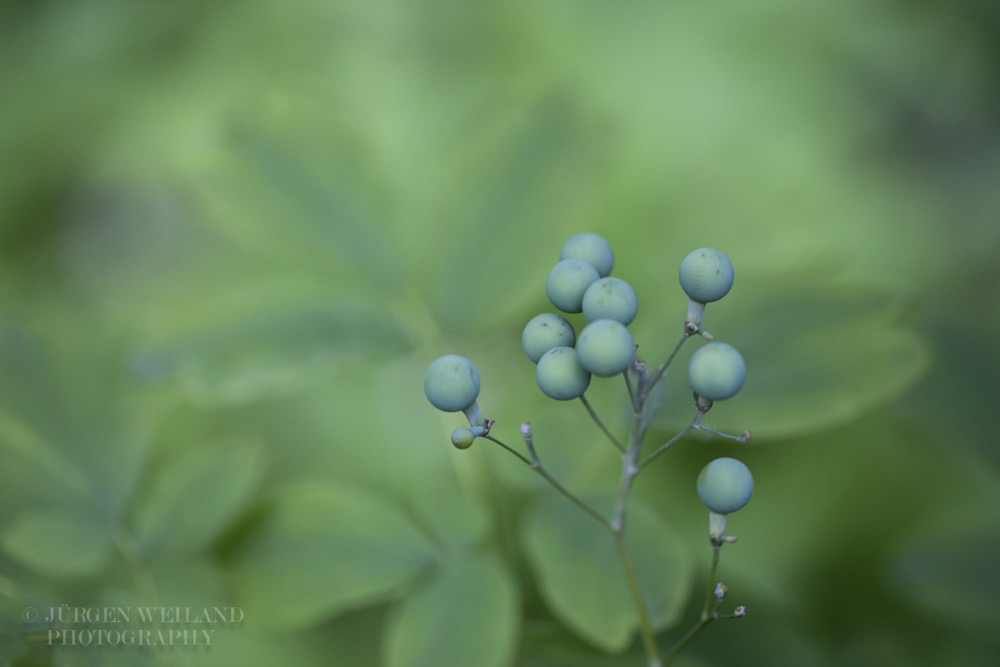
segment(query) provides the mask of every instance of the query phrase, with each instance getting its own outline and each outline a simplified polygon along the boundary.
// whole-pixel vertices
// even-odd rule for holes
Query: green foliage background
[[[627,666],[644,663],[600,533],[577,530],[572,508],[509,456],[489,445],[454,452],[447,437],[462,417],[436,413],[421,395],[420,375],[430,359],[449,351],[474,358],[484,379],[480,403],[509,443],[530,418],[544,462],[572,488],[599,501],[616,485],[616,457],[578,406],[545,400],[519,347],[520,328],[547,304],[542,283],[564,239],[579,230],[597,231],[613,242],[617,274],[636,286],[641,311],[632,328],[647,360],[663,360],[678,337],[685,304],[675,267],[693,247],[720,246],[737,266],[735,289],[708,312],[708,329],[745,353],[750,378],[742,394],[712,410],[713,426],[755,432],[751,446],[691,438],[638,478],[636,527],[663,642],[679,635],[696,614],[709,554],[693,478],[711,457],[736,454],[755,470],[756,497],[730,524],[741,541],[724,552],[721,574],[748,618],[711,627],[685,654],[685,665],[992,665],[1000,653],[995,610],[1000,593],[1000,461],[994,416],[999,372],[1000,133],[996,9],[965,3],[690,3],[540,2],[486,3],[74,2],[0,2],[0,663],[15,665]],[[239,606],[246,621],[218,630],[210,650],[49,648],[43,623],[25,621],[24,609],[60,606]],[[690,418],[682,373],[674,373],[654,437],[666,439]],[[625,400],[616,381],[595,381],[591,399],[612,425],[625,425]]]

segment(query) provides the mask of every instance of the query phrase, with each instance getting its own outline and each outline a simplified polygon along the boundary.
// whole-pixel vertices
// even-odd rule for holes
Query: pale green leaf
[[[263,470],[262,452],[257,447],[240,447],[221,451],[211,450],[190,455],[163,468],[154,480],[148,495],[137,511],[136,526],[136,537],[147,554],[163,551],[173,554],[198,551],[208,546],[247,503],[256,487]]]
[[[239,241],[282,260],[340,274],[364,275],[367,283],[390,284],[399,277],[398,262],[393,253],[394,247],[387,235],[382,201],[370,189],[365,175],[351,160],[355,138],[347,129],[328,127],[323,142],[317,142],[313,133],[295,137],[302,129],[279,121],[264,128],[245,128],[234,134],[227,160],[222,161],[219,169],[195,187],[199,203],[207,210],[206,220],[227,230]]]
[[[456,478],[449,474],[440,474],[433,477],[421,477],[419,482],[415,484],[409,496],[413,510],[421,522],[434,537],[435,542],[451,550],[458,551],[478,542],[486,535],[490,527],[490,516],[486,505],[480,498],[473,495],[459,485]]]
[[[972,630],[977,628],[990,634],[995,627],[993,620],[994,602],[1000,594],[1000,574],[997,569],[995,556],[1000,546],[1000,528],[991,517],[985,521],[978,517],[976,521],[959,519],[950,526],[928,531],[903,546],[895,558],[888,576],[898,594],[940,621],[960,624]]]
[[[592,519],[562,498],[545,498],[536,503],[526,519],[523,531],[523,542],[530,563],[538,580],[541,593],[553,613],[582,638],[597,647],[610,652],[620,652],[628,647],[638,626],[638,618],[629,593],[620,558],[612,535]],[[688,596],[693,572],[684,544],[664,520],[648,508],[633,499],[628,516],[628,541],[639,583],[655,630],[667,629],[678,620]]]
[[[41,574],[59,577],[79,577],[96,574],[102,570],[108,562],[112,549],[111,531],[97,517],[68,509],[27,510],[18,515],[0,534],[0,546],[14,559]]]
[[[190,310],[182,324],[168,323],[170,330],[147,343],[133,361],[133,371],[141,377],[154,378],[166,376],[176,379],[189,397],[203,405],[239,405],[315,385],[345,361],[377,355],[397,355],[410,347],[405,332],[379,299],[363,290],[330,292],[329,286],[303,281],[279,281],[244,287],[206,299]]]
[[[738,348],[747,365],[747,382],[736,396],[716,403],[704,423],[738,432],[750,428],[756,439],[794,437],[844,424],[878,408],[913,385],[929,367],[930,351],[926,340],[902,319],[898,302],[893,296],[872,286],[845,283],[819,269],[809,272],[792,272],[769,278],[754,277],[736,293],[707,307],[703,323],[716,339]],[[658,423],[679,426],[695,415],[687,378],[687,359],[704,342],[696,338],[687,344],[667,380],[669,415],[662,415]]]
[[[338,485],[303,484],[288,490],[267,510],[260,525],[235,551],[233,563],[237,578],[239,597],[248,619],[271,626],[294,629],[308,626],[336,613],[392,598],[418,573],[432,562],[434,557],[431,545],[396,505],[384,498],[362,490]]]
[[[489,556],[478,556],[449,563],[426,587],[407,598],[390,618],[386,631],[386,663],[388,667],[439,667],[443,665],[475,665],[479,667],[504,667],[510,663],[515,651],[519,627],[518,592],[516,582],[496,558]]]

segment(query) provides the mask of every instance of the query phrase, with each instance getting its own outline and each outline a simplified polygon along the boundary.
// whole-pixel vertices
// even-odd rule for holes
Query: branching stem
[[[544,479],[557,491],[602,525],[614,538],[631,598],[638,618],[639,630],[649,667],[663,667],[671,662],[690,641],[719,617],[717,610],[721,600],[713,600],[721,543],[713,541],[713,556],[709,576],[709,587],[703,610],[698,620],[667,654],[661,658],[649,612],[645,602],[627,540],[628,499],[635,478],[642,469],[677,442],[696,429],[738,440],[749,440],[749,432],[734,436],[699,425],[710,404],[698,407],[697,413],[689,425],[642,460],[641,445],[647,427],[643,422],[643,414],[646,401],[677,355],[687,339],[696,333],[686,330],[665,362],[650,377],[642,370],[638,387],[634,386],[626,370],[623,375],[633,409],[633,415],[628,434],[627,446],[623,446],[598,416],[585,396],[581,395],[580,400],[591,418],[620,453],[623,460],[621,477],[615,505],[611,519],[607,518],[552,477],[542,465],[534,446],[530,424],[523,424],[522,431],[529,456],[525,456],[488,433],[483,437],[499,445],[527,465]]]
[[[663,667],[649,615],[640,588],[632,559],[625,540],[624,530],[617,531],[612,529],[631,596],[638,616],[640,633],[647,656],[649,667]]]
[[[638,466],[640,470],[650,463],[661,454],[692,431],[698,428],[698,422],[700,422],[702,416],[700,412],[688,426],[658,448],[644,459]]]
[[[544,469],[529,439],[525,438],[533,460],[528,459],[492,435],[487,435],[485,438],[499,445],[514,455],[538,474],[557,490],[561,494],[575,504],[587,514],[596,520],[607,529],[611,529],[608,520],[599,512],[563,486]]]
[[[699,619],[669,651],[664,657],[664,665],[669,665],[678,654],[699,634],[718,617],[717,609],[719,605],[719,600],[715,598],[716,577],[722,544],[713,542],[713,554],[708,579],[708,588],[703,608]]]
[[[685,329],[682,336],[667,359],[659,366],[655,372],[645,384],[645,390],[641,398],[644,400],[650,391],[665,373],[687,339],[692,335]]]
[[[625,449],[609,430],[598,416],[584,394],[579,397],[579,398],[592,419],[615,446],[621,454],[625,454]]]
[[[634,480],[640,469],[638,462],[644,431],[642,425],[642,400],[636,404],[629,433],[628,447],[625,453],[618,496],[613,516],[610,523],[610,529],[614,536],[629,589],[639,622],[639,630],[648,660],[649,667],[661,667],[662,663],[648,611],[638,581],[626,538],[628,498]]]

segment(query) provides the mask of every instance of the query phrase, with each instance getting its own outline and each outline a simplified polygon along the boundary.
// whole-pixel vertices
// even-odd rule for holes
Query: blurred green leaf
[[[20,513],[0,534],[0,546],[14,559],[41,574],[58,577],[80,577],[95,574],[104,568],[110,558],[112,550],[112,537],[107,526],[96,517],[83,512],[64,509],[28,510]]]
[[[203,217],[210,223],[221,225],[257,251],[339,276],[363,277],[366,283],[383,286],[394,285],[399,278],[399,262],[386,229],[380,200],[374,193],[366,192],[365,174],[351,159],[358,155],[357,139],[335,127],[327,128],[321,142],[309,131],[305,137],[295,136],[303,127],[285,128],[280,120],[260,129],[237,130],[229,147],[227,163],[195,186],[195,191],[207,214]],[[309,103],[300,100],[301,111],[308,112]]]
[[[538,618],[527,618],[524,624],[521,652],[518,657],[517,667],[636,667],[644,662],[642,647],[637,645],[622,654],[610,655],[596,650],[553,618],[545,616]]]
[[[0,665],[7,666],[17,664],[16,661],[28,652],[29,648],[28,642],[24,632],[24,610],[26,606],[23,600],[19,600],[9,596],[0,597]]]
[[[628,590],[617,548],[612,537],[593,520],[563,498],[544,498],[535,504],[526,518],[522,535],[524,548],[538,580],[541,592],[552,612],[584,639],[605,651],[618,652],[628,647],[638,626],[638,621]],[[628,515],[628,542],[639,580],[654,629],[661,630],[672,626],[680,617],[689,593],[693,572],[685,545],[663,519],[633,498]]]
[[[517,583],[494,556],[475,556],[448,563],[435,579],[404,601],[387,622],[385,646],[387,667],[438,667],[442,665],[475,665],[479,667],[505,667],[511,663],[518,637],[519,616]]]
[[[452,552],[459,552],[478,542],[487,535],[491,525],[489,510],[485,503],[461,487],[454,475],[439,474],[432,479],[424,478],[426,483],[414,486],[408,495],[413,511],[432,534],[436,542]]]
[[[544,278],[559,258],[560,244],[572,233],[560,231],[580,224],[588,216],[589,184],[597,163],[596,150],[582,137],[583,129],[570,100],[558,94],[534,95],[510,111],[512,117],[496,119],[484,142],[490,159],[457,163],[453,177],[468,187],[448,189],[443,206],[452,213],[448,219],[425,222],[440,233],[425,233],[416,242],[421,251],[420,285],[437,322],[452,335],[480,334],[505,325],[510,312],[544,295]],[[555,224],[571,216],[573,223]]]
[[[160,551],[172,554],[201,551],[215,538],[248,502],[257,487],[264,469],[261,448],[247,446],[225,450],[210,450],[189,455],[180,461],[164,467],[153,481],[146,498],[138,503],[135,536],[146,556]]]
[[[845,424],[878,408],[910,388],[930,366],[931,353],[927,340],[902,318],[898,299],[874,287],[843,282],[822,271],[801,271],[766,278],[754,278],[741,295],[708,305],[703,324],[718,340],[732,344],[744,357],[749,372],[745,386],[736,397],[716,404],[705,423],[717,422],[738,432],[749,427],[757,438],[790,438]],[[687,344],[668,381],[669,406],[684,406],[664,411],[662,420],[676,426],[694,415],[686,373],[687,358],[702,342],[697,338]]]
[[[371,666],[384,661],[387,620],[430,621],[403,608],[450,590],[462,600],[452,567],[489,570],[528,553],[522,616],[545,626],[541,639],[526,629],[515,660],[530,667],[643,665],[641,645],[608,657],[553,602],[553,580],[565,586],[611,539],[595,525],[561,563],[538,567],[537,545],[517,544],[522,501],[543,482],[494,447],[456,453],[446,438],[463,417],[436,412],[422,398],[418,379],[428,360],[449,350],[473,357],[484,375],[482,406],[504,440],[518,444],[517,422],[532,419],[545,465],[571,489],[613,489],[618,460],[577,408],[543,402],[517,343],[521,326],[547,305],[543,279],[565,237],[584,228],[604,233],[616,248],[616,274],[636,286],[643,307],[632,330],[649,362],[664,358],[677,338],[684,305],[675,267],[687,251],[707,244],[727,250],[737,267],[735,291],[705,315],[709,331],[744,352],[751,374],[742,394],[715,407],[705,422],[782,446],[748,448],[699,434],[665,456],[635,490],[692,541],[705,530],[692,480],[707,459],[720,453],[745,457],[759,484],[753,503],[733,525],[742,539],[721,573],[752,616],[709,631],[685,651],[686,664],[905,665],[991,666],[999,653],[992,627],[998,448],[988,417],[996,401],[998,148],[997,11],[986,3],[664,3],[453,3],[439,11],[409,3],[201,3],[0,2],[0,489],[0,535],[37,556],[48,548],[78,549],[84,535],[32,536],[21,512],[49,512],[111,536],[139,518],[144,545],[165,556],[144,561],[123,530],[123,554],[84,577],[43,573],[2,549],[0,599],[101,605],[152,597],[181,606],[256,596],[245,625],[205,652],[30,648],[19,667],[158,663]],[[658,437],[693,416],[682,364],[701,341],[690,341],[666,383],[665,417],[652,423]],[[295,493],[242,513],[258,487],[272,490],[303,479],[358,483],[365,491]],[[629,418],[619,381],[593,383],[591,400],[616,434]],[[267,465],[235,453],[197,450],[204,443],[260,443]],[[595,594],[576,605],[611,614],[632,632],[617,604]],[[236,572],[221,571],[208,544],[221,530]],[[937,365],[917,393],[908,391],[932,355]],[[670,562],[639,566],[641,572],[670,574]],[[559,538],[573,519],[543,522]],[[621,569],[614,559],[595,578],[606,581]],[[186,391],[186,402],[149,379]]]
[[[310,386],[344,360],[399,354],[410,347],[405,333],[383,302],[364,289],[353,291],[313,283],[287,282],[283,284],[256,284],[211,297],[189,311],[180,324],[171,323],[170,332],[159,332],[133,360],[133,371],[141,377],[176,377],[190,398],[204,405],[237,405]]]
[[[332,484],[302,484],[287,490],[266,511],[261,523],[237,549],[233,560],[239,596],[248,618],[265,625],[289,629],[303,628],[333,614],[396,596],[404,585],[435,559],[431,545],[402,512],[385,498],[358,489]]]
[[[953,526],[943,529],[938,527],[911,541],[899,550],[888,574],[900,597],[917,605],[927,613],[945,622],[950,621],[971,629],[976,628],[996,639],[992,632],[996,626],[994,618],[995,601],[1000,598],[1000,573],[996,566],[996,555],[1000,549],[1000,528],[995,521],[980,520],[975,522],[964,520],[955,521]]]
[[[79,498],[88,498],[92,495],[91,481],[84,472],[70,460],[63,456],[61,451],[50,443],[43,440],[41,435],[26,424],[12,416],[0,411],[0,455],[5,464],[3,469],[17,472],[17,477],[31,479],[34,473],[44,480],[46,489],[54,483],[61,489]]]

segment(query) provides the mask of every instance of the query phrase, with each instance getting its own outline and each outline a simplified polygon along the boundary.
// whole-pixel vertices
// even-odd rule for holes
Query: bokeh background
[[[711,626],[682,656],[686,665],[994,665],[999,657],[1000,450],[997,437],[1000,214],[1000,12],[988,3],[369,2],[13,2],[0,2],[0,662],[9,665],[335,665],[339,667],[622,667],[644,664],[630,611],[605,590],[617,575],[599,529],[570,544],[549,537],[574,521],[570,507],[512,457],[486,442],[459,453],[447,441],[462,416],[433,411],[420,390],[423,367],[445,351],[472,357],[484,378],[480,403],[501,437],[516,446],[520,421],[531,419],[543,462],[572,489],[600,502],[617,484],[615,456],[578,404],[545,400],[518,345],[524,322],[547,309],[543,280],[569,235],[589,229],[612,241],[616,274],[636,286],[641,310],[632,329],[645,359],[662,361],[678,337],[686,303],[675,270],[688,250],[721,247],[736,264],[736,287],[707,313],[707,328],[742,351],[751,370],[744,392],[710,412],[712,426],[755,434],[748,446],[692,436],[642,474],[634,494],[647,583],[659,592],[659,638],[665,647],[696,619],[710,555],[693,477],[711,457],[739,456],[756,474],[755,498],[729,525],[741,542],[724,550],[720,575],[749,617]],[[217,628],[211,647],[106,648],[48,645],[50,625],[25,613],[59,607],[235,607],[246,618]],[[664,441],[691,418],[682,369],[692,343],[680,357],[649,445]],[[590,398],[613,429],[626,426],[625,399],[618,381],[595,381]],[[126,629],[118,623],[76,623],[72,629]]]

